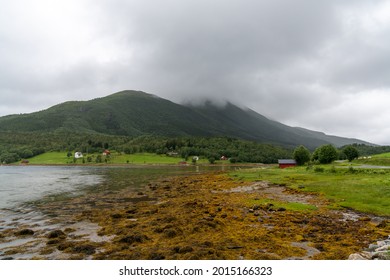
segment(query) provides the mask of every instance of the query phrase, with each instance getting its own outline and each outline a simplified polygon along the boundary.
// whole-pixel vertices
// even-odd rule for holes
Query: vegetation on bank
[[[287,158],[291,157],[291,150],[276,146],[226,137],[215,137],[211,138],[199,137],[189,137],[171,138],[165,137],[145,136],[134,138],[119,136],[112,136],[95,134],[93,135],[61,133],[48,133],[44,135],[33,133],[4,133],[0,135],[0,162],[5,164],[16,162],[25,159],[34,162],[32,158],[38,155],[49,152],[61,152],[65,154],[69,153],[80,152],[84,154],[100,154],[106,149],[113,151],[117,154],[127,155],[149,153],[160,155],[170,155],[177,162],[179,158],[191,162],[193,157],[197,156],[213,163],[222,157],[230,159],[232,163],[249,162],[276,163],[278,158]],[[124,160],[120,159],[120,163],[126,163],[127,159]],[[62,158],[60,163],[65,163]]]
[[[312,192],[319,193],[327,198],[330,202],[329,207],[336,208],[349,208],[357,211],[379,215],[390,216],[390,170],[384,169],[368,169],[336,167],[333,165],[323,165],[314,167],[300,167],[283,169],[273,168],[250,169],[237,171],[229,174],[234,178],[247,181],[256,181],[263,180],[273,184],[284,185],[290,188],[305,192]]]
[[[66,152],[48,152],[29,159],[29,164],[51,164],[55,165],[68,164],[177,164],[182,163],[184,159],[177,157],[168,156],[164,154],[162,155],[155,154],[149,153],[140,153],[130,154],[118,153],[114,152],[108,156],[104,156],[99,153],[90,154],[86,154],[81,158],[76,159],[72,156],[68,157]],[[200,159],[196,162],[200,164],[208,163],[208,160],[204,158],[198,158]],[[192,159],[191,161],[187,163],[191,163]]]
[[[312,152],[303,146],[299,146],[295,151],[289,148],[228,137],[164,137],[151,135],[138,137],[117,136],[102,134],[88,134],[64,131],[43,133],[31,132],[0,132],[0,163],[6,164],[18,162],[25,159],[32,163],[39,163],[44,164],[50,162],[58,164],[72,163],[73,159],[59,155],[52,159],[48,158],[58,152],[63,154],[80,152],[84,154],[97,156],[107,149],[120,156],[110,159],[110,162],[119,163],[127,163],[127,161],[141,164],[145,160],[129,159],[127,155],[141,154],[146,153],[160,155],[168,155],[173,158],[162,161],[170,163],[182,160],[191,162],[193,157],[199,157],[210,163],[214,163],[223,157],[233,163],[262,163],[266,164],[277,163],[277,159],[290,158],[295,158],[300,166],[311,160],[315,162],[326,163],[338,159],[346,159],[353,160],[357,156],[368,156],[367,151],[371,155],[385,151],[390,152],[390,147],[373,147],[360,144],[349,145],[337,149],[331,145],[322,145]],[[378,156],[377,160],[380,165],[388,165],[387,159]],[[105,158],[101,158],[98,162],[105,163]],[[157,161],[151,163],[161,163],[160,159],[156,157]],[[40,157],[36,157],[46,153],[50,154]],[[94,157],[90,162],[97,162]],[[88,157],[83,160],[88,163]],[[82,163],[81,159],[76,163]]]

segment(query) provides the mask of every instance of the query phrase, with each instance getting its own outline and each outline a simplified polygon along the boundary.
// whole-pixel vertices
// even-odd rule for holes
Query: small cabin
[[[283,168],[294,167],[297,165],[296,161],[293,159],[280,159],[278,160],[279,168]]]
[[[74,157],[76,159],[83,158],[83,154],[80,152],[75,152]]]

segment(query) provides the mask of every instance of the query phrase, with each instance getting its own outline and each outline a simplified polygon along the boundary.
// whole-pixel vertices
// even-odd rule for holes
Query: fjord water
[[[185,167],[171,166],[127,166],[123,167],[113,166],[98,167],[88,166],[0,166],[0,210],[9,210],[13,211],[31,202],[37,201],[46,198],[53,198],[60,195],[64,197],[69,196],[81,195],[90,192],[110,189],[112,192],[122,188],[134,188],[135,190],[145,185],[152,180],[162,176],[182,175],[194,173],[205,172],[212,170],[225,170],[237,167],[223,166],[189,166]]]
[[[33,201],[49,195],[54,195],[60,193],[74,193],[86,187],[99,184],[103,179],[102,175],[93,168],[77,167],[34,166],[0,166],[0,209],[5,209],[12,210],[27,202]]]

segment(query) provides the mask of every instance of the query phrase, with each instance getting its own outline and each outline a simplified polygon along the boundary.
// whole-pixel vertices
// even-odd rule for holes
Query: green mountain
[[[27,114],[5,116],[0,118],[0,131],[9,132],[48,132],[65,131],[83,133],[97,133],[113,135],[138,136],[145,135],[172,136],[226,136],[266,143],[281,145],[287,147],[293,147],[301,144],[313,149],[322,144],[329,143],[339,146],[352,143],[370,144],[361,140],[325,135],[324,133],[291,127],[269,119],[249,109],[243,109],[230,103],[223,107],[219,107],[208,103],[201,106],[185,105],[180,105],[159,97],[139,91],[123,91],[108,96],[87,101],[71,101],[60,104],[43,111]]]

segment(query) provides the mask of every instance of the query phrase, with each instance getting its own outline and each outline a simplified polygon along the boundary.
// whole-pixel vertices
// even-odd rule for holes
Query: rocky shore
[[[359,253],[354,253],[349,256],[349,260],[390,260],[390,234],[387,239],[380,241],[375,242],[377,243],[370,244],[368,248]]]
[[[274,185],[264,181],[254,182],[247,182],[234,179],[223,173],[209,173],[197,175],[175,177],[148,183],[142,190],[124,189],[116,192],[103,191],[64,201],[48,201],[39,206],[39,210],[51,216],[50,224],[35,228],[26,226],[4,230],[0,234],[0,242],[18,243],[22,239],[34,242],[2,249],[1,259],[130,259],[214,259],[228,260],[243,259],[347,259],[354,253],[367,248],[371,258],[381,258],[386,256],[385,250],[389,245],[390,222],[387,218],[374,217],[342,209],[337,210],[328,208],[329,202],[321,196],[290,189],[283,185]],[[87,224],[91,231],[83,231]],[[359,253],[362,258],[367,254]]]

